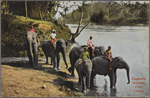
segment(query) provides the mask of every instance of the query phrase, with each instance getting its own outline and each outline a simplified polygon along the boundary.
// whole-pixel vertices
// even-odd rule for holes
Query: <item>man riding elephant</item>
[[[81,54],[79,59],[78,60],[82,59],[81,60],[79,63],[79,66],[81,65],[82,61],[89,59],[90,59],[89,52],[86,50],[89,48],[85,47],[84,46],[84,50]],[[79,67],[79,68],[80,68],[81,67]],[[80,69],[79,70],[80,72]]]
[[[28,59],[29,57],[29,62],[30,66],[32,66],[36,68],[39,67],[38,64],[38,47],[40,46],[40,42],[39,38],[38,38],[36,33],[34,29],[33,30],[33,25],[31,25],[29,30],[25,36],[25,43],[24,44],[27,51]]]
[[[95,48],[93,44],[92,43],[92,38],[94,37],[90,36],[90,38],[87,43],[87,46],[90,47],[91,47],[92,51],[92,56],[94,56],[94,48]]]
[[[50,47],[51,49],[53,44],[56,40],[56,32],[57,31],[53,30],[51,36],[50,35],[51,41],[51,43]]]
[[[106,55],[108,59],[110,62],[109,61],[110,69],[111,70],[112,70],[111,67],[111,63],[113,58],[112,55],[111,50],[111,46],[108,46],[108,49],[106,51]]]

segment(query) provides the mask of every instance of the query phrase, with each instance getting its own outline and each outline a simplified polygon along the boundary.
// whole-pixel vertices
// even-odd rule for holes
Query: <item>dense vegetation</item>
[[[89,6],[85,6],[85,8],[83,10],[83,22],[85,22],[85,23],[89,21],[95,24],[104,24],[121,25],[131,25],[142,24],[146,24],[147,26],[149,19],[148,15],[149,11],[149,4],[147,3],[142,3],[136,2],[135,4],[129,3],[131,2],[126,3],[122,3],[112,2],[104,2],[106,3],[98,2],[93,2],[89,4],[87,5]],[[81,12],[80,9],[78,9],[68,14],[64,17],[64,21],[67,23],[79,23],[76,21],[80,19]]]
[[[34,25],[34,28],[40,39],[41,44],[42,46],[42,44],[44,40],[48,40],[50,39],[50,35],[52,31],[52,29],[55,29],[56,31],[57,37],[55,38],[59,39],[63,39],[68,40],[71,36],[70,31],[66,25],[58,24],[57,20],[53,19],[54,15],[56,14],[55,7],[59,5],[59,2],[55,1],[47,1],[43,2],[39,1],[15,1],[2,1],[1,4],[1,22],[2,26],[1,33],[1,49],[2,57],[9,57],[13,56],[18,57],[18,56],[22,57],[27,56],[24,45],[24,37],[28,30],[30,25]],[[43,54],[43,52],[41,47],[40,45],[39,50],[39,54]],[[43,55],[39,55],[39,57],[41,56]]]
[[[4,1],[0,4],[2,4],[1,9],[1,14],[5,13],[6,14],[10,13],[14,15],[24,16],[34,19],[48,20],[53,21],[53,18],[57,11],[55,11],[55,7],[60,4],[58,3],[60,2],[54,1],[49,2],[51,1],[16,1],[18,2],[14,1]]]
[[[2,26],[1,33],[1,45],[2,57],[11,56],[18,56],[22,57],[23,56],[27,56],[27,54],[24,47],[24,37],[28,30],[29,30],[29,26],[34,23],[35,24],[34,28],[40,39],[41,43],[41,46],[44,40],[49,40],[50,38],[50,34],[53,28],[54,29],[58,32],[56,32],[57,36],[56,38],[59,39],[63,39],[68,40],[70,37],[70,31],[67,26],[55,24],[51,23],[52,22],[44,21],[34,20],[29,18],[27,19],[24,17],[23,16],[7,15],[2,14],[1,17],[1,21]],[[39,52],[39,54],[43,54],[43,52],[40,45]]]

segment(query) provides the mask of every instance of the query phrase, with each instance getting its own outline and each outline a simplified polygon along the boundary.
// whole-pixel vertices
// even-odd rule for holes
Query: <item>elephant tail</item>
[[[69,67],[68,70],[71,74],[72,71],[72,67]]]

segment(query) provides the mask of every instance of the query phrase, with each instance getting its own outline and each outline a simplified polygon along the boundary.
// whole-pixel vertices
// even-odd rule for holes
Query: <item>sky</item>
[[[65,1],[60,1],[60,3],[63,7],[63,5],[67,7],[69,7],[69,11],[66,12],[69,13],[73,11],[74,10],[78,9],[78,6],[74,6],[70,7],[71,5],[75,5],[75,4],[81,6],[82,4],[81,5],[82,1],[69,1],[71,2]],[[59,19],[61,16],[59,12],[58,11],[54,17],[55,19]],[[123,3],[128,3],[128,1],[116,1],[114,2]],[[63,9],[59,7],[58,10],[59,11],[64,13],[64,10]],[[148,3],[148,1],[138,1],[140,3],[144,3],[144,2]],[[107,2],[105,1],[92,1],[95,2]],[[129,3],[133,3],[137,2],[137,1],[132,1]],[[86,3],[91,3],[91,1],[87,1]],[[56,7],[55,9],[57,9]],[[109,1],[108,0],[108,2],[109,2]],[[75,2],[76,3],[74,3],[74,2]]]

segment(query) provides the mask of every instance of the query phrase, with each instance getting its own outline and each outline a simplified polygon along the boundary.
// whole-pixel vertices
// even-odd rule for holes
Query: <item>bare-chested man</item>
[[[106,57],[107,55],[108,59],[110,61],[109,65],[110,63],[110,70],[112,70],[111,67],[111,63],[113,58],[112,55],[111,50],[111,46],[108,46],[108,49],[106,51]]]

